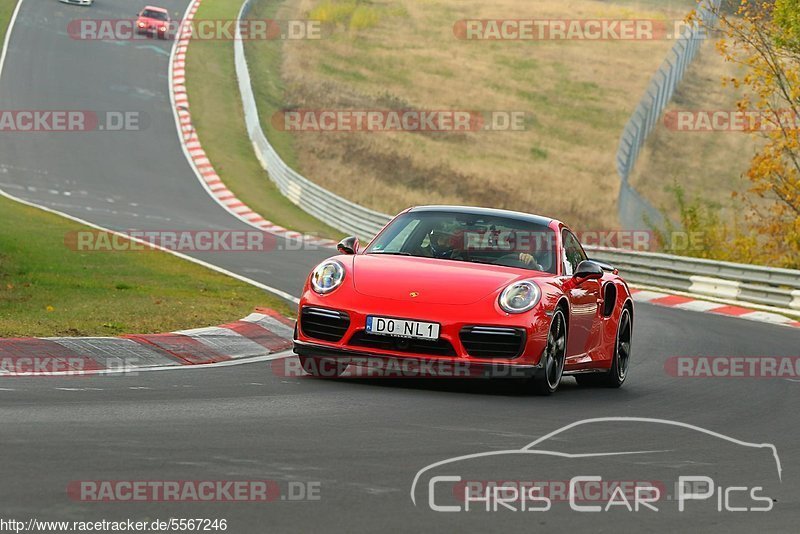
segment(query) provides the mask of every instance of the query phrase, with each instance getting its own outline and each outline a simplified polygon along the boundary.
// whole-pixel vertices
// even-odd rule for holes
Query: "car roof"
[[[453,212],[476,215],[495,216],[500,216],[530,222],[544,226],[549,226],[552,222],[559,222],[554,219],[537,215],[521,212],[508,210],[478,207],[449,205],[428,205],[426,206],[416,206],[408,209],[407,212]]]
[[[143,11],[146,10],[156,11],[166,13],[168,13],[168,10],[164,8],[153,6],[148,6],[150,5],[143,7]]]

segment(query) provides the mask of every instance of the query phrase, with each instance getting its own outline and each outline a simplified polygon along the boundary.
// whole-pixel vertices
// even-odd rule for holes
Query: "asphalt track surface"
[[[0,519],[145,520],[191,517],[227,518],[229,532],[397,532],[533,530],[609,531],[796,532],[800,514],[799,382],[785,379],[692,379],[671,377],[663,367],[669,356],[798,356],[800,335],[795,329],[639,304],[635,318],[634,355],[629,381],[621,390],[579,389],[570,378],[553,398],[535,398],[510,382],[403,380],[328,381],[281,376],[286,360],[205,370],[191,369],[118,376],[3,379],[0,391]],[[0,134],[0,187],[14,195],[114,229],[246,229],[209,198],[198,182],[181,152],[168,99],[167,70],[169,43],[156,41],[119,44],[71,41],[66,34],[66,23],[77,17],[130,18],[140,8],[122,0],[102,0],[90,11],[47,0],[24,0],[0,84],[0,109],[75,109],[143,111],[152,119],[146,131],[80,134]],[[681,421],[747,442],[775,444],[783,471],[779,482],[772,461],[730,442],[637,422],[594,424],[556,438],[552,448],[574,448],[584,452],[667,451],[662,459],[651,455],[598,457],[561,462],[497,456],[487,468],[453,467],[448,475],[564,480],[574,476],[599,474],[619,480],[673,480],[676,473],[703,475],[749,485],[766,484],[775,507],[769,512],[718,512],[715,497],[679,514],[673,501],[661,502],[660,511],[579,513],[560,503],[547,512],[433,512],[425,496],[412,503],[410,493],[415,474],[430,464],[460,455],[519,448],[561,427],[590,417],[634,417]],[[276,481],[285,496],[289,482],[319,484],[321,499],[264,503],[77,502],[66,494],[69,482],[84,480],[266,480]],[[276,252],[255,258],[243,253],[204,255],[204,260],[296,295],[304,274],[325,252]],[[172,11],[183,12],[186,2],[161,2]]]

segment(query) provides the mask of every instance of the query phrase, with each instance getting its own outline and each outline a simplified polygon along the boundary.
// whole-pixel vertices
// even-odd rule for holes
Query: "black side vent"
[[[603,313],[604,317],[610,317],[613,313],[615,307],[617,296],[617,290],[616,285],[610,282],[605,285],[604,291],[604,306]]]
[[[301,312],[300,323],[300,327],[304,335],[309,337],[331,342],[337,342],[342,339],[350,324],[350,318],[346,313],[322,308],[308,307],[304,307]]]

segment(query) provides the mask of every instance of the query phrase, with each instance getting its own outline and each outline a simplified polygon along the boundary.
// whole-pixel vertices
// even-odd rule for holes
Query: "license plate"
[[[373,334],[420,339],[435,340],[439,339],[439,333],[440,325],[436,323],[372,316],[368,316],[366,323],[366,332]]]

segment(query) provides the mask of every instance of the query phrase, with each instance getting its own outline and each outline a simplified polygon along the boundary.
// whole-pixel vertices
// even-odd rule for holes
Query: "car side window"
[[[587,259],[587,257],[578,240],[572,233],[566,230],[562,231],[563,258],[564,274],[567,276],[572,276],[581,262]]]
[[[411,221],[399,232],[390,241],[383,250],[386,252],[398,252],[404,250],[406,243],[414,231],[420,223],[419,218]]]

